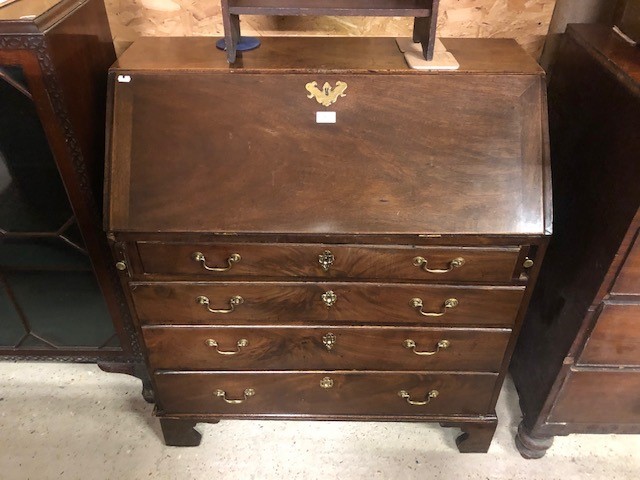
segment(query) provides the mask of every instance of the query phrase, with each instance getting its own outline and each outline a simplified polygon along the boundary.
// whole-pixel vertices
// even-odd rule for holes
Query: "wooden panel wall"
[[[441,11],[439,21],[439,35],[450,37],[514,37],[532,54],[537,55],[541,49],[549,24],[556,0],[441,0]],[[175,36],[192,35],[206,35],[221,36],[222,30],[219,0],[105,0],[116,45],[120,48],[141,35]],[[397,18],[319,17],[266,17],[242,16],[243,34],[276,35],[327,35],[410,36],[413,20]]]

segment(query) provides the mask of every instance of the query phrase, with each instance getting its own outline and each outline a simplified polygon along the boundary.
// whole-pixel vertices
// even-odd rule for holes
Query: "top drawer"
[[[177,244],[154,242],[138,242],[138,249],[144,274],[199,275],[212,278],[243,276],[258,277],[299,277],[426,280],[430,281],[511,282],[514,277],[516,262],[519,257],[520,247],[488,248],[462,247],[423,247],[401,246],[391,247],[311,244]]]

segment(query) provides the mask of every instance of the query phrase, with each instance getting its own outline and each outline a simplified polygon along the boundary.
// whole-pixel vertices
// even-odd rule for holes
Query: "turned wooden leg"
[[[164,418],[160,418],[160,422],[164,438],[165,444],[168,446],[198,446],[201,441],[201,434],[194,428],[198,422],[195,421],[182,419]]]
[[[543,457],[548,449],[552,446],[554,437],[542,437],[533,435],[529,429],[521,422],[518,427],[515,439],[516,446],[522,457],[526,459],[538,459]]]
[[[488,419],[481,422],[449,423],[439,423],[443,427],[456,427],[462,429],[462,434],[456,438],[456,442],[459,452],[464,453],[486,453],[489,448],[497,426],[497,419]]]

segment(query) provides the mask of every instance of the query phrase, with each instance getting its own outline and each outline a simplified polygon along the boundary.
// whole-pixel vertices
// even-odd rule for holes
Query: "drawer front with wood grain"
[[[204,324],[217,325],[250,324],[314,324],[357,323],[441,325],[480,325],[509,326],[513,325],[525,287],[474,287],[404,284],[272,282],[164,283],[132,283],[132,295],[138,316],[142,324]]]
[[[616,295],[640,295],[640,241],[637,236],[632,247],[629,252],[627,257],[610,293]]]
[[[583,370],[571,372],[559,395],[557,402],[552,411],[549,421],[556,423],[617,424],[640,424],[640,373],[620,370],[598,371],[590,371]]]
[[[578,365],[640,366],[640,305],[622,304],[613,304],[607,303],[603,307],[595,326],[578,360]]]
[[[207,373],[167,372],[156,373],[155,378],[162,413],[230,415],[259,414],[286,415],[434,415],[476,415],[488,412],[497,374],[441,374],[382,372],[266,372],[262,373],[224,372]]]
[[[143,327],[143,334],[152,369],[177,370],[328,370],[349,369],[374,370],[417,370],[499,371],[509,339],[511,329],[468,329],[377,327],[298,327],[264,327]]]
[[[489,248],[457,247],[368,246],[305,244],[186,244],[151,242],[138,242],[137,246],[140,256],[144,273],[151,274],[201,276],[211,279],[231,277],[309,277],[332,278],[387,279],[438,281],[455,281],[496,283],[512,282],[520,247]]]

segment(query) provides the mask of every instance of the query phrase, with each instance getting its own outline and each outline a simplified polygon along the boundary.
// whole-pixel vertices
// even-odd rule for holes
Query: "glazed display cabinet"
[[[111,258],[107,239],[101,228],[101,211],[106,75],[115,55],[102,0],[64,1],[22,0],[0,8],[0,189],[0,359],[19,359],[100,362],[108,369],[132,372],[139,354],[126,303],[119,285],[116,268]]]

